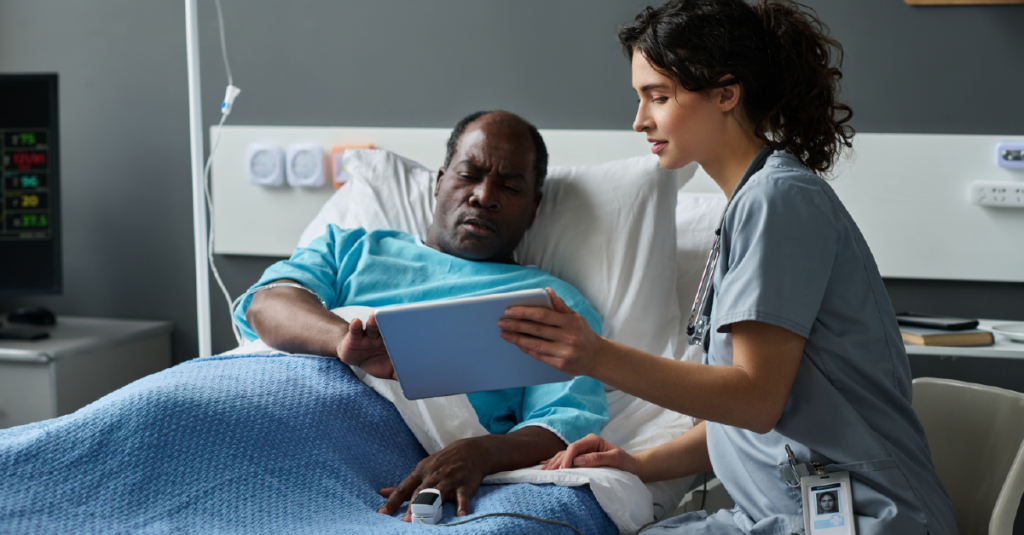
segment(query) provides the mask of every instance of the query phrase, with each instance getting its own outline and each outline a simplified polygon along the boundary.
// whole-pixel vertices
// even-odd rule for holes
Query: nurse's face
[[[826,512],[830,512],[834,510],[835,502],[834,498],[829,494],[827,494],[822,497],[821,502],[822,510]]]
[[[662,168],[677,169],[696,161],[701,162],[712,154],[714,150],[722,145],[725,133],[725,116],[718,102],[718,91],[691,92],[684,89],[671,78],[657,71],[638,50],[632,56],[632,84],[639,97],[639,104],[633,127],[636,131],[646,133],[648,141],[652,143],[652,152],[658,155]]]

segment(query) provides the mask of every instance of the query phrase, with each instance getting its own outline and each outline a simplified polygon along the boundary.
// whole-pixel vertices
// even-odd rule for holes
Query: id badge
[[[836,472],[827,474],[815,473],[800,478],[800,482],[803,505],[805,531],[806,535],[856,535],[852,507],[852,496],[849,472]]]

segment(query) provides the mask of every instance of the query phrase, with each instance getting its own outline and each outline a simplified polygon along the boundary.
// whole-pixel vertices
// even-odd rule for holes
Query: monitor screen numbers
[[[49,187],[49,148],[47,143],[49,135],[48,129],[0,129],[0,173],[4,177],[0,187],[0,198],[4,199],[0,210],[0,240],[52,240],[51,222],[53,217],[50,204]]]

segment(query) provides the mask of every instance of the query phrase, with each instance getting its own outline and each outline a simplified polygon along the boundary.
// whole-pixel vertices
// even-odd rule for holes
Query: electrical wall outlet
[[[1024,182],[992,181],[976,181],[971,184],[970,195],[972,204],[983,206],[1001,207],[1024,208]]]

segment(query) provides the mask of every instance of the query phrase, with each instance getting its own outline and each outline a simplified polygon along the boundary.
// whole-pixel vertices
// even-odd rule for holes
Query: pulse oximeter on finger
[[[439,490],[431,488],[420,491],[416,499],[410,504],[411,518],[412,523],[434,525],[441,519],[441,507],[442,501]]]

